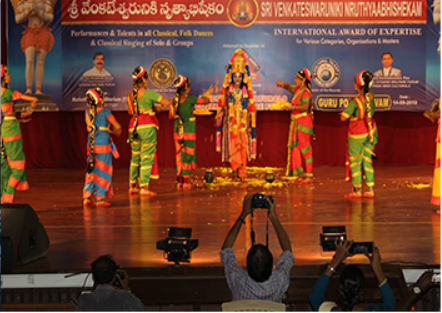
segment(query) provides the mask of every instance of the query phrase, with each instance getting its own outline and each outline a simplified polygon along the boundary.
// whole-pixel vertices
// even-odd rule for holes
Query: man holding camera
[[[273,196],[267,197],[260,195],[268,208],[268,216],[274,228],[283,252],[279,258],[275,269],[272,272],[273,264],[273,257],[267,246],[260,244],[256,244],[248,251],[247,260],[247,272],[242,268],[237,265],[237,260],[234,252],[232,248],[241,227],[245,222],[245,218],[252,213],[255,208],[263,208],[253,201],[254,195],[249,193],[244,199],[242,212],[228,234],[224,242],[220,256],[225,268],[225,274],[228,285],[232,293],[232,300],[255,299],[266,300],[276,302],[282,302],[282,297],[288,288],[290,281],[290,271],[293,265],[294,258],[289,237],[283,228],[279,220],[275,211],[276,204]]]
[[[123,269],[119,269],[116,263],[110,255],[105,255],[100,257],[92,263],[92,272],[95,288],[93,292],[83,294],[79,297],[77,305],[77,311],[147,311],[146,308],[138,298],[133,295],[128,287],[129,281],[127,272]]]

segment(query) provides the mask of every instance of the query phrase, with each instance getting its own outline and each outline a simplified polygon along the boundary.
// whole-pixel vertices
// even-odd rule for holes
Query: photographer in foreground
[[[247,272],[242,268],[237,265],[237,260],[234,252],[232,248],[241,227],[245,222],[245,218],[252,213],[255,208],[260,207],[253,200],[254,194],[248,194],[244,199],[242,212],[228,234],[224,242],[220,256],[225,268],[225,274],[228,285],[232,293],[232,300],[255,299],[266,300],[276,302],[282,302],[282,297],[288,288],[290,281],[290,273],[294,260],[291,244],[288,236],[281,224],[275,212],[276,203],[273,196],[266,197],[262,195],[264,203],[268,208],[268,216],[275,230],[283,252],[279,258],[275,269],[272,272],[273,264],[273,257],[267,246],[260,244],[253,245],[248,252],[247,259]]]
[[[343,272],[341,273],[339,281],[339,287],[340,305],[328,301],[323,297],[326,291],[331,277],[342,262],[350,255],[349,250],[353,243],[353,241],[344,240],[335,242],[336,252],[331,262],[315,284],[309,296],[309,301],[312,306],[314,311],[393,311],[396,305],[396,301],[393,293],[383,273],[381,265],[381,258],[379,250],[376,246],[373,246],[373,252],[372,256],[366,255],[369,259],[379,286],[382,300],[382,304],[374,304],[365,308],[359,305],[364,289],[365,282],[363,273],[361,269],[355,265],[347,265]]]
[[[77,311],[147,311],[146,308],[138,298],[133,295],[128,287],[129,281],[127,272],[123,269],[119,269],[116,263],[110,255],[105,255],[100,257],[92,263],[92,272],[95,288],[92,293],[86,293],[81,295],[78,300]]]

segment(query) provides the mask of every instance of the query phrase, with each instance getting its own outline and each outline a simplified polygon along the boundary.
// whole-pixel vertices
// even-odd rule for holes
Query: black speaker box
[[[14,260],[14,246],[16,246],[17,264],[19,265],[26,264],[45,256],[49,248],[49,238],[43,226],[40,222],[34,210],[27,204],[1,204],[1,226],[2,248],[2,254],[1,258],[3,264],[3,259],[8,260]],[[6,245],[5,250],[3,246],[4,241]],[[2,263],[2,273],[4,272]]]
[[[1,261],[1,273],[4,274],[8,274],[12,273],[17,263],[17,245],[15,239],[11,237],[6,237],[2,236],[1,239],[1,248],[2,252]]]

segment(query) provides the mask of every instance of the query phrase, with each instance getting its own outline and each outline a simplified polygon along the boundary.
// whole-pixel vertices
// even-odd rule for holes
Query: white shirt
[[[113,76],[110,73],[103,68],[101,74],[96,67],[93,67],[93,68],[85,72],[84,71],[83,77],[101,76]]]

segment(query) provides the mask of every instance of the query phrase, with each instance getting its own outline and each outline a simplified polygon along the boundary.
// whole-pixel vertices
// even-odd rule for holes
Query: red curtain
[[[86,159],[87,133],[84,118],[84,112],[46,112],[33,114],[31,122],[21,125],[28,168],[86,168]],[[435,157],[435,141],[437,126],[423,117],[421,113],[399,112],[377,112],[375,116],[379,133],[379,142],[375,151],[378,157],[374,165],[416,165],[433,164]],[[257,112],[257,159],[250,163],[251,166],[285,167],[287,162],[287,147],[290,112]],[[341,123],[338,113],[315,112],[315,126],[316,140],[313,144],[313,158],[314,166],[343,166],[345,161],[347,134],[347,123]],[[197,117],[197,148],[198,166],[203,167],[222,166],[221,155],[215,151],[215,129],[212,116]],[[158,134],[158,154],[160,167],[174,167],[173,122],[169,120],[167,112],[163,112],[158,115],[160,126]],[[118,138],[114,136],[114,141],[122,157],[114,161],[115,168],[128,168],[130,159],[130,146],[127,142],[129,117],[127,113],[119,111],[113,113],[123,128],[123,134]]]

